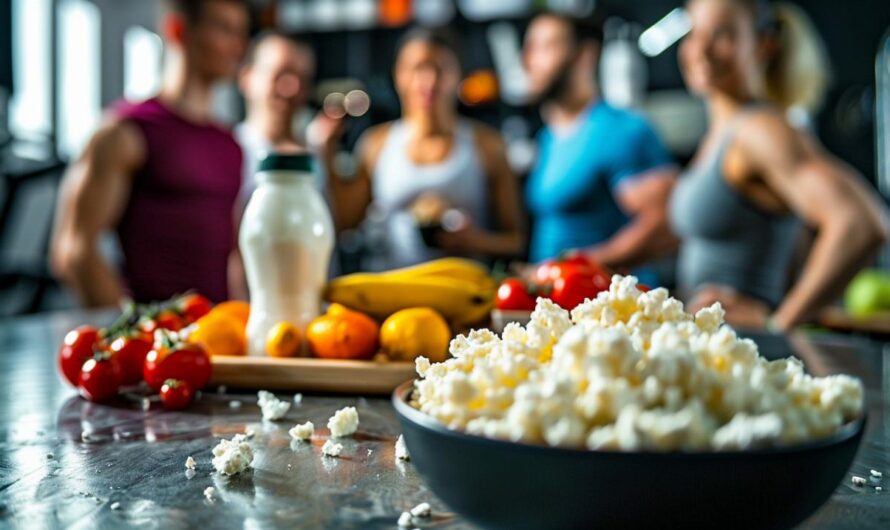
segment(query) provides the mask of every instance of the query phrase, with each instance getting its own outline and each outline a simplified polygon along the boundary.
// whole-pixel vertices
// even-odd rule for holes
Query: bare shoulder
[[[362,134],[358,142],[358,149],[362,160],[371,165],[375,163],[379,155],[382,150],[389,132],[392,126],[393,122],[386,122],[371,127],[365,130]]]
[[[95,162],[105,162],[124,167],[134,167],[141,164],[146,154],[146,148],[144,139],[138,127],[128,120],[108,115],[94,133],[84,151],[82,159]]]
[[[779,109],[767,108],[752,112],[739,126],[736,137],[743,150],[753,156],[765,159],[772,159],[796,156],[804,152],[812,140],[807,133],[793,127]]]

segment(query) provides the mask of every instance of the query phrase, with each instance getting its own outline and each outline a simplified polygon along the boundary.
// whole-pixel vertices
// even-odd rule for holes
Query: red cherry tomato
[[[141,325],[141,329],[145,332],[151,335],[158,329],[164,329],[172,331],[180,331],[185,325],[182,317],[170,310],[164,310],[155,317],[145,321]]]
[[[163,406],[169,410],[181,410],[187,408],[193,397],[193,391],[187,382],[174,379],[167,379],[164,383],[160,390],[160,396]]]
[[[202,389],[209,381],[212,368],[210,357],[203,348],[195,344],[176,343],[172,345],[166,345],[160,344],[156,341],[153,348],[146,356],[143,373],[144,379],[154,391],[159,391],[167,379],[176,379],[184,381],[194,390]]]
[[[608,289],[611,279],[609,274],[601,265],[579,253],[566,258],[560,258],[543,262],[539,265],[535,271],[534,276],[535,281],[540,284],[549,284],[553,282],[558,278],[566,276],[574,272],[580,272],[595,277],[598,284],[603,286],[603,289]]]
[[[85,399],[95,402],[102,402],[107,401],[117,395],[121,382],[121,368],[113,356],[107,353],[103,355],[101,354],[84,362],[78,381],[78,386],[80,393]]]
[[[534,310],[536,303],[536,298],[530,294],[525,282],[518,278],[506,278],[500,285],[497,291],[495,304],[496,308],[503,310]]]
[[[60,370],[67,381],[77,387],[81,369],[85,362],[94,356],[94,349],[98,349],[99,337],[99,330],[93,326],[83,325],[67,333],[64,339],[58,355]]]
[[[211,302],[201,294],[194,293],[188,294],[181,298],[178,307],[186,322],[190,324],[205,315],[211,310],[212,306]]]
[[[553,282],[553,290],[551,294],[551,299],[558,305],[567,310],[571,310],[586,300],[595,298],[599,292],[603,291],[608,285],[604,289],[602,285],[601,277],[594,275],[590,275],[580,271],[575,271],[559,277]]]
[[[151,339],[144,335],[138,334],[134,336],[121,336],[115,339],[110,346],[110,350],[117,358],[121,368],[123,385],[131,385],[139,383],[143,378],[143,371],[146,356],[153,346]]]

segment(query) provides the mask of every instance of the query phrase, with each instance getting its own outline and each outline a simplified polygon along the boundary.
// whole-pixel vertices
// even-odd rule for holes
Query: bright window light
[[[58,141],[60,153],[72,157],[78,155],[99,123],[101,116],[100,83],[100,11],[92,2],[85,0],[60,0],[58,7],[59,26],[58,41],[58,84],[57,97],[59,120]]]
[[[52,17],[51,0],[13,0],[12,8],[13,63],[15,92],[10,101],[10,131],[18,137],[28,139],[48,138],[52,131],[51,104],[51,56],[50,52]]]
[[[130,101],[141,101],[150,97],[157,93],[160,87],[161,71],[161,64],[163,52],[163,44],[159,35],[141,26],[132,26],[124,33],[124,97]]]

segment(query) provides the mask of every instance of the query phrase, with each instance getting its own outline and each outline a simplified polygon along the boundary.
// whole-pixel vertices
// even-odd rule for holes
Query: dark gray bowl
[[[433,492],[452,509],[470,521],[487,529],[592,529],[643,528],[650,529],[731,528],[764,530],[790,528],[804,520],[826,501],[844,477],[855,456],[864,430],[865,418],[850,423],[829,438],[797,446],[730,453],[696,453],[612,452],[563,449],[494,440],[450,430],[406,403],[414,385],[412,380],[397,387],[392,399],[413,464]]]

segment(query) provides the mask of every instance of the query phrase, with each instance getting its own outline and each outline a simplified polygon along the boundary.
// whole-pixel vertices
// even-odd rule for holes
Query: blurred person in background
[[[539,102],[545,126],[538,136],[538,158],[527,183],[526,199],[534,224],[531,240],[530,259],[536,261],[553,258],[567,251],[578,250],[601,264],[618,268],[636,267],[675,247],[676,241],[670,232],[667,220],[667,203],[677,170],[667,150],[650,125],[640,115],[613,107],[601,99],[596,75],[601,42],[601,30],[594,22],[548,13],[533,18],[526,33],[523,54],[532,97]],[[661,283],[652,270],[638,267],[635,272],[645,284]]]
[[[719,301],[726,311],[727,321],[739,327],[786,330],[813,317],[873,255],[887,236],[886,213],[877,196],[856,172],[826,152],[813,136],[788,124],[785,111],[793,107],[815,107],[821,100],[827,81],[828,66],[823,47],[804,13],[791,5],[776,5],[760,0],[690,0],[687,5],[693,28],[679,48],[681,68],[688,88],[705,99],[710,126],[690,168],[676,186],[671,203],[671,220],[682,241],[679,266],[679,285],[693,311]],[[790,263],[801,222],[815,230],[816,236],[799,277],[790,287],[787,283]]]
[[[290,151],[306,149],[306,141],[297,129],[297,116],[306,106],[313,93],[313,81],[315,73],[315,54],[309,46],[286,35],[275,32],[265,32],[255,38],[248,49],[244,65],[239,75],[239,86],[246,102],[246,119],[235,127],[235,133],[244,154],[244,180],[242,188],[243,201],[246,202],[256,186],[254,176],[260,160],[270,151]]]
[[[521,254],[524,245],[516,180],[507,163],[504,144],[497,132],[477,122],[457,116],[456,95],[461,72],[457,54],[447,39],[429,30],[416,29],[408,32],[398,46],[394,69],[395,87],[401,102],[402,118],[373,127],[364,133],[358,144],[356,177],[347,181],[333,170],[334,144],[329,140],[324,150],[335,220],[339,230],[354,228],[362,223],[371,205],[382,214],[387,245],[382,262],[384,268],[404,266],[451,254],[479,257],[501,256],[510,257]],[[429,237],[422,235],[421,228],[435,228]]]
[[[87,307],[115,305],[128,296],[138,301],[160,300],[193,288],[217,302],[229,297],[228,268],[236,242],[234,208],[241,184],[242,154],[232,134],[212,121],[211,112],[211,90],[215,82],[233,77],[242,58],[249,29],[249,11],[245,0],[177,0],[167,2],[162,24],[168,55],[160,94],[143,102],[115,104],[79,159],[69,168],[61,187],[51,252],[51,263],[55,271]],[[99,238],[108,230],[117,231],[124,260],[120,272],[108,263],[98,247]]]

